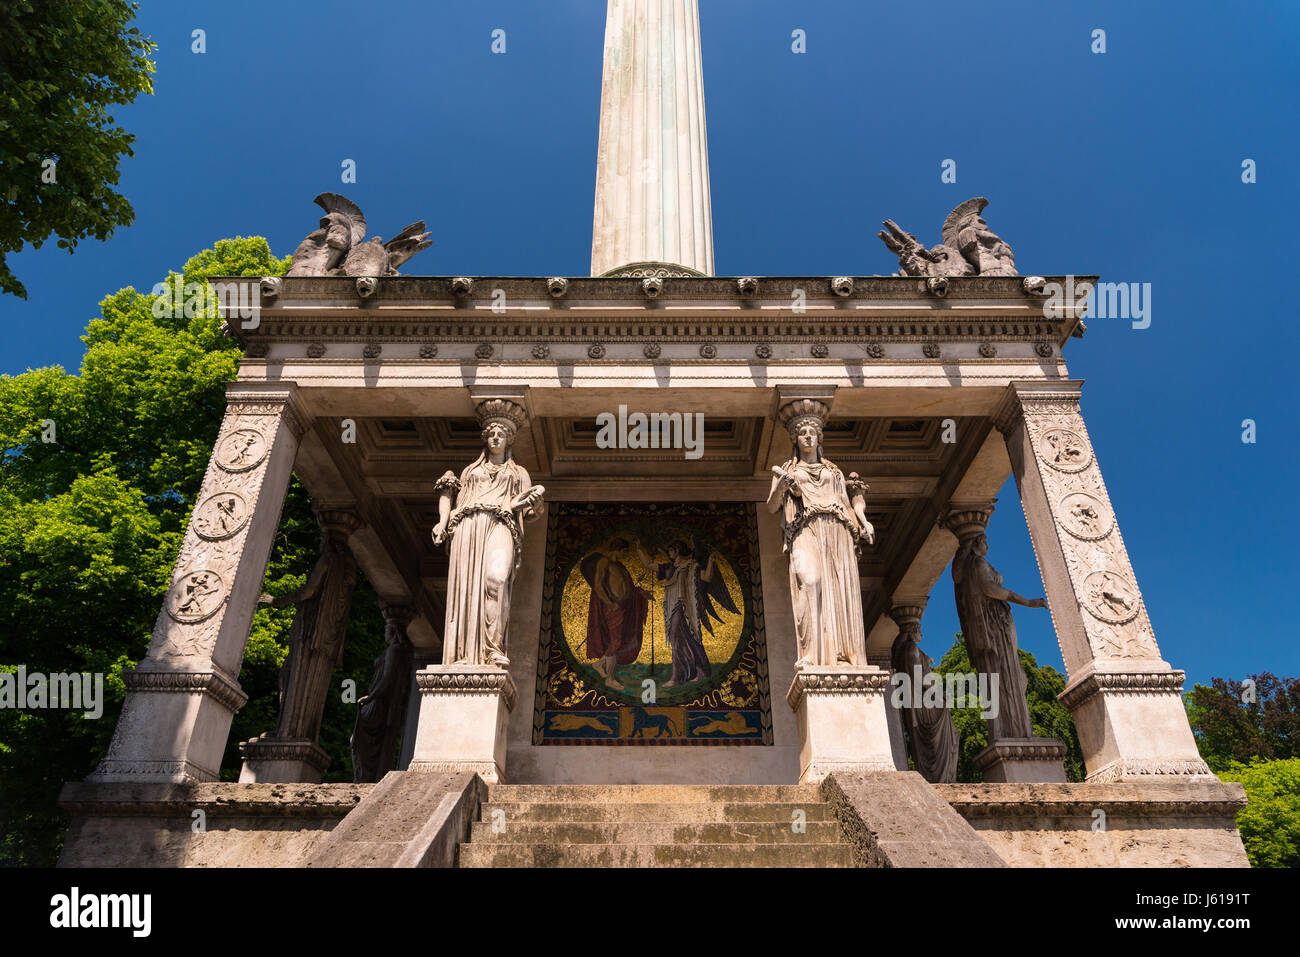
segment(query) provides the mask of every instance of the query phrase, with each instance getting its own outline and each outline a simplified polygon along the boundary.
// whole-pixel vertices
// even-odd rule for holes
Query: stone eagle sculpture
[[[326,212],[320,221],[320,228],[309,234],[294,251],[292,265],[286,276],[333,276],[378,277],[399,275],[396,268],[417,253],[432,246],[424,221],[419,221],[408,226],[385,244],[377,236],[364,241],[367,226],[364,215],[358,206],[344,196],[334,193],[321,193],[313,201]]]
[[[933,277],[968,276],[1017,276],[1014,255],[1009,245],[989,229],[981,214],[988,203],[987,198],[977,197],[961,203],[946,217],[942,230],[942,243],[928,249],[911,234],[903,230],[892,220],[882,221],[887,231],[881,230],[878,235],[888,248],[898,256],[901,269],[896,275]]]

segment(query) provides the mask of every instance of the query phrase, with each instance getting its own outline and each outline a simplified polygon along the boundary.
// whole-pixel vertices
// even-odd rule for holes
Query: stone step
[[[469,868],[504,867],[853,867],[851,848],[845,844],[714,844],[693,846],[662,844],[527,844],[472,843],[460,845],[459,866]]]
[[[838,843],[842,837],[838,822],[823,822],[808,824],[803,832],[796,832],[789,823],[676,823],[509,822],[499,831],[492,823],[476,822],[472,825],[470,843],[561,845],[707,845],[813,845]]]
[[[757,802],[724,803],[684,802],[613,803],[603,804],[592,802],[533,802],[529,803],[487,802],[480,807],[479,821],[492,822],[494,811],[502,810],[506,822],[560,822],[597,823],[601,822],[648,823],[772,823],[790,825],[796,811],[804,812],[803,820],[810,824],[833,820],[826,805],[820,800],[800,803],[782,802],[761,803]]]
[[[517,785],[494,784],[488,787],[488,801],[494,803],[688,803],[698,802],[719,803],[822,803],[817,786],[812,785]]]

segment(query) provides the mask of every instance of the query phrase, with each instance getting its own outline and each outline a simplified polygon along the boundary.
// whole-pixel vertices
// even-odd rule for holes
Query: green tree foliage
[[[0,669],[11,671],[24,664],[29,673],[96,672],[107,674],[104,715],[91,721],[76,711],[0,709],[0,863],[53,864],[68,822],[55,803],[61,785],[90,773],[107,748],[125,692],[120,675],[144,656],[224,410],[224,383],[234,378],[240,355],[236,342],[221,335],[215,308],[205,307],[194,316],[154,314],[155,296],[127,288],[105,298],[85,334],[86,351],[79,375],[53,367],[0,378]],[[240,681],[251,699],[235,719],[221,775],[232,780],[238,772],[237,742],[275,728],[279,674],[293,611],[262,609],[256,612]],[[265,590],[280,595],[303,583],[318,550],[319,533],[303,488],[293,480],[266,577]],[[291,260],[275,258],[262,237],[223,240],[189,260],[168,282],[201,282],[210,275],[282,275]],[[372,588],[359,580],[340,679],[351,676],[364,694],[373,660],[383,647],[382,620]],[[334,759],[325,780],[351,780],[348,743],[356,708],[332,694],[326,710],[320,743]]]
[[[1237,814],[1237,823],[1248,856],[1253,867],[1288,868],[1300,867],[1300,757],[1271,760],[1256,760],[1248,765],[1235,761],[1218,773],[1220,780],[1243,783],[1250,804]]]
[[[1082,781],[1085,775],[1085,767],[1072,716],[1056,698],[1065,688],[1065,677],[1050,666],[1038,666],[1035,657],[1022,649],[1018,653],[1027,681],[1027,698],[1033,731],[1037,736],[1058,738],[1066,744],[1065,769],[1069,781]],[[955,728],[960,738],[960,752],[957,771],[958,781],[976,782],[984,780],[982,774],[975,766],[973,757],[989,745],[987,725],[977,706],[952,710]],[[939,674],[973,674],[974,670],[959,632],[953,644],[934,669]]]
[[[72,251],[79,240],[89,236],[102,240],[133,221],[134,213],[128,201],[116,191],[121,156],[132,155],[133,136],[119,127],[111,115],[112,106],[132,103],[140,93],[152,94],[152,43],[130,25],[138,5],[122,0],[6,0],[0,35],[0,291],[26,298],[26,290],[5,262],[7,253],[20,251],[26,242],[37,249],[53,234],[59,236],[58,246]]]
[[[1184,697],[1190,723],[1202,757],[1214,772],[1226,770],[1232,763],[1248,764],[1257,759],[1300,758],[1300,679],[1280,678],[1269,672],[1250,675],[1247,682],[1224,678],[1213,678],[1210,686],[1197,684]]]

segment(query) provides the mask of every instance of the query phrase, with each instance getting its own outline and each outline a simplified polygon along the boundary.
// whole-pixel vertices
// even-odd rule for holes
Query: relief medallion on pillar
[[[196,534],[205,539],[212,540],[219,540],[231,537],[241,531],[248,519],[249,512],[248,503],[238,491],[224,490],[207,497],[194,510],[192,525]]]
[[[270,457],[282,417],[287,417],[293,435],[301,435],[302,425],[285,396],[283,400],[261,394],[246,397],[235,394],[228,398],[227,408],[189,524],[153,634],[148,657],[152,659],[205,658],[212,656],[243,553],[253,514],[257,508]]]
[[[1092,447],[1075,394],[1021,395],[1018,403],[1035,457],[1044,467],[1037,469],[1056,524],[1062,533],[1058,537],[1074,592],[1084,613],[1085,626],[1092,652],[1096,658],[1158,658],[1158,648]],[[1005,431],[1015,427],[1018,416],[1013,408],[1001,424]]]
[[[771,709],[754,507],[744,504],[621,505],[560,505],[550,513],[532,741],[544,745],[763,745],[772,743]]]

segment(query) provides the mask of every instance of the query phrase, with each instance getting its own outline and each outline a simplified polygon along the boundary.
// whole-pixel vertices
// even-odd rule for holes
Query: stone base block
[[[219,671],[135,671],[123,673],[128,693],[110,747],[101,764],[86,780],[101,782],[156,782],[185,783],[217,780],[233,715],[248,699],[237,683]]]
[[[893,771],[895,766],[891,747],[885,698],[890,673],[876,666],[854,667],[840,665],[807,667],[797,671],[787,695],[787,701],[796,715],[800,753],[800,783],[817,783],[833,772]]]
[[[243,762],[239,779],[239,783],[320,783],[324,771],[330,763],[328,755],[313,741],[302,739],[280,739],[268,733],[240,744],[240,751]]]
[[[1063,762],[1066,752],[1066,744],[1055,738],[1032,737],[1023,739],[1011,738],[998,739],[975,756],[974,762],[984,775],[985,781],[993,783],[1065,783],[1067,779]]]
[[[1097,662],[1072,679],[1058,698],[1073,714],[1088,773],[1087,782],[1174,780],[1216,780],[1199,754],[1181,697],[1185,673],[1171,669],[1164,661],[1124,661],[1124,671],[1106,669],[1119,666],[1114,662]]]
[[[517,699],[514,683],[505,669],[491,666],[433,665],[417,671],[416,678],[421,697],[414,752],[408,770],[457,773],[476,772],[487,784],[505,781],[506,736],[509,718]]]

